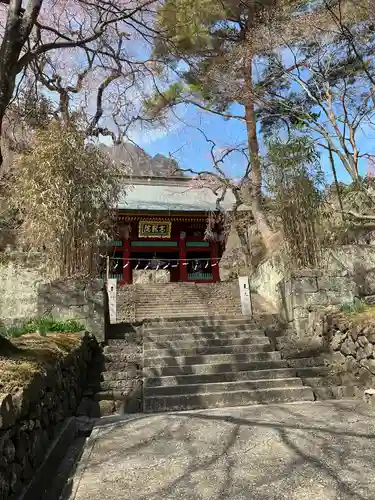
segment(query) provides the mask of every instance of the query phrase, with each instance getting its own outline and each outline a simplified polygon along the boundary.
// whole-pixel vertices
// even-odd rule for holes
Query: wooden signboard
[[[160,221],[144,220],[139,221],[139,230],[138,232],[139,238],[171,238],[171,221]]]

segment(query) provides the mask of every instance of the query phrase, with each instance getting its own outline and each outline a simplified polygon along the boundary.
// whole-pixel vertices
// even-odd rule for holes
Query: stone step
[[[171,346],[167,349],[156,348],[152,349],[144,349],[144,357],[149,358],[156,357],[154,358],[176,356],[180,357],[185,356],[206,355],[217,354],[230,354],[253,353],[268,352],[272,350],[272,346],[269,344],[249,344],[247,345],[242,345],[206,346],[198,347],[194,346],[189,348],[183,349],[181,348],[175,349]],[[108,348],[112,349],[116,350],[116,348]]]
[[[234,373],[246,371],[279,369],[288,367],[285,360],[269,360],[267,361],[255,361],[244,363],[236,363],[200,364],[180,366],[161,366],[147,367],[143,368],[143,377],[157,377],[170,376],[193,375],[211,374]],[[112,363],[112,370],[125,366],[124,362],[117,364]]]
[[[175,323],[167,321],[163,323],[162,320],[157,323],[144,323],[143,328],[144,334],[185,333],[191,332],[194,333],[198,333],[206,331],[207,333],[218,332],[246,331],[263,331],[264,327],[260,324],[247,320],[230,320],[213,322],[212,320],[197,320],[187,321],[187,320]]]
[[[258,361],[275,361],[281,359],[279,352],[273,351],[269,352],[263,352],[232,354],[207,354],[187,356],[174,356],[164,357],[144,358],[144,367],[182,367],[192,365],[205,364],[211,364],[215,365],[223,363],[246,363]],[[117,355],[106,355],[106,357],[112,356],[114,357]]]
[[[254,380],[295,378],[296,374],[295,370],[290,368],[273,368],[275,369],[270,369],[246,371],[238,371],[204,374],[198,375],[194,374],[178,375],[174,376],[150,377],[144,379],[144,387],[165,386],[187,385],[216,383],[223,382],[234,382]]]
[[[313,387],[312,389],[314,393],[316,400],[346,399],[360,398],[361,396],[360,389],[359,391],[358,387],[346,385],[338,385],[340,386],[320,387]]]
[[[342,384],[339,377],[334,378],[332,377],[318,376],[314,376],[316,377],[299,377],[302,381],[303,385],[306,385],[314,389],[316,388],[320,388],[324,387],[324,388],[338,385]]]
[[[166,305],[166,300],[168,306],[175,303],[187,305],[187,299],[192,300],[194,303],[206,305],[206,304],[213,305],[215,304],[215,298],[213,298],[206,300],[199,295],[189,291],[187,291],[182,293],[178,292],[167,294],[159,294],[161,293],[149,294],[137,293],[135,297],[138,303],[143,303],[147,305],[156,305],[154,304]],[[240,299],[228,299],[231,300],[235,300],[235,302],[228,302],[227,306],[228,308],[232,307],[233,308],[240,304]],[[117,297],[121,299],[121,296]]]
[[[207,300],[193,293],[184,293],[182,294],[177,292],[168,295],[156,293],[157,294],[135,294],[132,299],[137,303],[142,305],[143,304],[153,307],[153,306],[162,305],[170,307],[174,305],[181,305],[185,306],[193,304],[198,304],[204,306],[208,306],[215,307],[216,301],[214,298]],[[240,306],[240,299],[232,300],[230,298],[226,304],[220,303],[229,309],[234,309]],[[117,296],[118,303],[121,303],[121,296]],[[125,297],[123,301],[126,301]]]
[[[288,365],[289,367],[294,368],[299,368],[316,367],[320,366],[324,367],[325,365],[325,361],[323,357],[319,356],[311,356],[313,357],[303,358],[299,358],[287,359]]]
[[[149,397],[165,395],[175,395],[196,394],[220,392],[225,392],[244,391],[283,387],[301,387],[301,380],[298,378],[282,378],[278,379],[263,379],[248,381],[238,381],[214,383],[202,384],[196,384],[176,386],[154,386],[144,388],[144,397]]]
[[[161,396],[146,398],[144,400],[144,412],[156,412],[186,410],[221,407],[242,406],[254,404],[282,403],[296,401],[314,401],[314,395],[311,389],[307,387],[286,387],[282,388],[273,388],[257,390],[210,393],[206,393],[186,395]]]
[[[329,367],[320,365],[321,366],[314,366],[303,368],[296,367],[295,369],[298,377],[303,378],[325,377],[328,376],[329,372]]]
[[[197,300],[187,297],[182,298],[168,299],[167,300],[159,299],[159,302],[155,301],[147,301],[144,299],[136,300],[135,303],[138,307],[142,307],[145,311],[150,310],[156,310],[163,309],[164,313],[173,310],[192,311],[196,308],[199,310],[209,311],[209,315],[214,315],[217,313],[222,315],[227,314],[233,314],[233,312],[242,309],[236,304],[221,305],[219,312],[215,308],[215,304],[210,304],[201,300]],[[227,313],[224,311],[230,311]]]
[[[167,311],[164,309],[159,309],[161,310],[142,312],[138,310],[136,312],[136,321],[167,319],[180,319],[193,318],[207,314],[212,311],[207,309],[197,310],[195,309],[190,312],[186,311],[185,309],[176,311]]]
[[[156,337],[152,342],[150,338],[145,339],[144,346],[144,350],[157,349],[182,349],[227,346],[236,346],[238,347],[243,346],[245,347],[249,345],[269,345],[270,341],[266,336],[250,336],[242,337],[244,336],[233,337],[229,335],[217,338],[216,336],[202,338],[199,334],[195,336],[187,335],[185,340],[184,336],[180,339],[165,339],[162,337]],[[110,340],[109,340],[107,344],[112,345]]]
[[[182,324],[182,326],[199,325],[206,325],[217,326],[223,323],[228,324],[246,324],[250,323],[254,324],[257,322],[257,318],[253,318],[250,316],[245,316],[241,314],[237,315],[225,315],[219,314],[215,316],[209,315],[197,316],[193,318],[189,316],[184,318],[183,316],[176,318],[170,318],[166,317],[162,318],[155,318],[155,320],[146,322],[144,326],[148,328],[153,328],[158,327],[161,323],[164,324],[171,323],[170,327],[171,326],[177,326],[178,324]]]
[[[206,334],[214,334],[216,338],[222,336],[219,334],[227,334],[229,337],[236,333],[241,333],[242,335],[264,335],[264,332],[259,325],[244,324],[244,325],[229,324],[229,325],[222,324],[217,326],[201,325],[163,327],[163,326],[156,328],[144,328],[144,336],[167,336],[189,334],[197,334],[201,335]]]
[[[176,333],[155,334],[150,335],[145,333],[143,339],[145,344],[161,345],[163,343],[169,346],[176,342],[184,343],[186,345],[199,345],[196,343],[202,343],[206,345],[210,342],[218,341],[222,345],[230,345],[233,341],[235,346],[238,339],[248,339],[250,343],[269,343],[269,338],[261,331],[248,332],[240,331],[234,331],[232,332],[213,332],[191,333],[187,332],[183,333]]]
[[[200,333],[199,328],[182,330],[178,329],[156,330],[151,333],[147,331],[142,334],[140,330],[139,332],[130,331],[126,325],[123,328],[115,326],[118,328],[110,328],[108,335],[108,345],[115,345],[119,342],[136,341],[142,338],[145,343],[164,342],[164,343],[177,342],[206,342],[217,341],[218,343],[236,341],[236,339],[247,339],[257,341],[256,343],[269,342],[263,330],[255,329],[241,330],[243,329],[233,330],[234,329],[222,330],[212,328],[212,331],[208,330]]]
[[[215,305],[212,305],[192,300],[188,298],[184,298],[183,300],[172,302],[174,301],[169,301],[166,303],[155,303],[155,301],[148,303],[143,300],[135,302],[138,308],[142,308],[142,312],[153,311],[157,311],[161,310],[165,313],[172,312],[183,312],[206,311],[210,314],[215,316]],[[232,314],[236,311],[240,311],[240,308],[236,306],[221,306],[220,311],[216,311],[220,314]]]

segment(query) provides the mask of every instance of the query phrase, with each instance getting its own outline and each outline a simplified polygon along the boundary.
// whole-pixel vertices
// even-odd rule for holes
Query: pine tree
[[[240,2],[231,0],[166,0],[158,11],[158,19],[159,31],[164,35],[156,40],[155,53],[171,66],[179,79],[163,92],[159,92],[145,104],[149,113],[157,114],[181,102],[192,103],[209,112],[218,114],[228,119],[235,118],[242,120],[246,127],[248,147],[251,169],[245,191],[245,201],[251,205],[254,219],[266,245],[268,241],[272,241],[273,231],[267,219],[262,202],[262,160],[260,155],[257,123],[258,103],[255,86],[254,63],[255,58],[268,58],[272,55],[268,49],[264,51],[262,47],[267,36],[267,30],[274,24],[285,23],[292,13],[306,16],[306,9],[314,2],[307,0],[245,0]],[[242,116],[233,116],[229,109],[231,104],[236,102],[243,105],[244,112]]]

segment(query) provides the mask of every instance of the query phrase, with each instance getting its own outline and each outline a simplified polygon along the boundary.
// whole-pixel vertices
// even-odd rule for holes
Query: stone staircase
[[[280,352],[273,351],[269,340],[258,324],[250,319],[233,317],[198,318],[192,321],[168,320],[161,323],[148,323],[144,328],[143,411],[150,412],[246,405],[264,403],[303,400],[314,400],[313,392],[310,387],[305,387],[293,368],[288,368],[287,363],[281,360]]]
[[[112,411],[125,412],[137,411],[154,412],[301,401],[312,401],[316,399],[332,399],[356,396],[354,388],[341,385],[339,379],[330,375],[323,357],[283,359],[281,353],[275,349],[266,334],[263,317],[255,319],[235,315],[169,318],[146,322],[132,333],[119,331],[109,339],[105,351],[104,370],[100,398],[113,401]]]
[[[258,315],[256,319],[237,315],[176,317],[147,321],[140,325],[114,325],[105,348],[101,378],[98,382],[96,398],[101,408],[101,414],[140,412],[155,412],[302,401],[312,401],[318,399],[331,399],[352,398],[357,395],[354,387],[342,385],[339,377],[331,375],[323,356],[284,359],[282,354],[266,334],[270,324],[276,318],[269,315]]]
[[[118,287],[117,294],[117,322],[133,322],[163,318],[194,317],[201,317],[221,315],[241,315],[241,306],[238,282],[222,282],[218,283],[159,283],[137,284]],[[254,292],[252,298],[254,310],[261,311],[265,310],[269,312],[271,307]]]

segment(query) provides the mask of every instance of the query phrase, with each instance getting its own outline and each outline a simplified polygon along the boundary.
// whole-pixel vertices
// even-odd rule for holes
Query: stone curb
[[[81,480],[86,469],[89,463],[90,457],[93,449],[95,445],[100,432],[100,427],[94,427],[90,436],[87,440],[85,444],[83,453],[78,462],[77,467],[71,480],[68,482],[63,490],[60,498],[64,500],[74,500],[76,496]]]
[[[76,434],[76,421],[75,417],[68,417],[63,424],[57,436],[49,447],[43,462],[36,472],[32,480],[17,499],[18,500],[35,500],[41,498],[45,491],[49,485],[49,482],[53,477],[58,468],[60,463],[74,439]],[[15,496],[10,500],[16,500]]]

